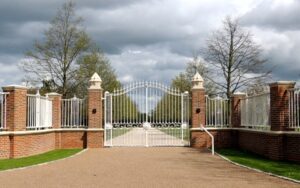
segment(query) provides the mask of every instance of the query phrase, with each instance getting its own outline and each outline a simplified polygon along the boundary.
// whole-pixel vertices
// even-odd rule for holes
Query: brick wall
[[[2,159],[9,158],[10,156],[10,143],[9,136],[7,135],[2,135],[4,136],[0,136],[0,159]]]
[[[228,148],[233,146],[234,138],[235,140],[234,132],[233,132],[229,129],[216,129],[208,131],[214,136],[215,148]],[[198,148],[207,148],[211,147],[211,137],[205,132],[201,130],[192,130],[191,133],[191,147]]]
[[[300,133],[294,132],[283,132],[265,131],[261,131],[242,129],[232,129],[217,129],[209,130],[209,132],[213,134],[215,138],[215,148],[237,148],[257,154],[273,160],[282,160],[291,161],[295,162],[300,163]],[[211,139],[208,134],[201,130],[191,130],[191,147],[198,148],[211,148]]]
[[[60,148],[63,149],[80,148],[86,148],[86,141],[87,143],[86,136],[86,131],[62,131],[57,133],[60,137],[61,142],[60,144]]]
[[[270,132],[271,131],[265,132],[256,131],[244,130],[240,130],[238,136],[238,147],[244,150],[246,150],[260,155],[274,160],[284,160],[283,143],[284,134],[278,134]]]
[[[288,133],[290,134],[286,134],[284,140],[283,150],[285,154],[284,158],[287,160],[292,161],[294,161],[300,163],[300,133],[296,134],[297,133]]]
[[[11,155],[12,158],[18,158],[20,157],[34,155],[42,153],[56,149],[55,148],[55,133],[53,132],[35,132],[37,133],[22,135],[14,135],[13,138],[13,148],[14,146],[13,152]]]
[[[93,131],[89,130],[87,133],[87,147],[90,148],[100,148],[104,146],[104,132],[102,131]]]
[[[103,147],[103,130],[91,131],[87,129],[68,130],[62,129],[53,130],[39,131],[27,131],[11,133],[5,132],[0,133],[0,159],[9,158],[19,158],[42,153],[56,149],[60,149],[81,148],[79,149],[87,148],[87,135],[89,132],[90,146],[92,148],[96,148]]]
[[[249,151],[274,160],[283,160],[292,161],[300,163],[300,133],[292,133],[286,132],[282,133],[269,131],[267,132],[251,131],[243,130],[239,131],[238,138],[238,147],[245,150]]]

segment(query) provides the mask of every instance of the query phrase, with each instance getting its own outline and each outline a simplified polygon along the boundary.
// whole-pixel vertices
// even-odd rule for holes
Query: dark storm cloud
[[[298,80],[300,77],[300,55],[299,53],[300,45],[298,45],[294,47],[296,48],[284,53],[282,49],[284,46],[274,48],[271,50],[266,51],[268,52],[264,52],[265,56],[268,60],[268,65],[266,66],[266,70],[272,70],[273,80],[277,81],[280,80]]]
[[[31,48],[32,44],[35,39],[41,39],[43,32],[47,27],[46,26],[56,14],[58,7],[62,6],[62,1],[56,0],[49,1],[27,0],[17,0],[12,3],[12,1],[5,0],[0,2],[0,53],[22,53],[26,51]],[[98,10],[107,10],[115,8],[119,8],[123,6],[129,6],[135,3],[140,3],[143,1],[133,0],[126,0],[120,1],[114,0],[110,1],[104,0],[94,0],[90,1],[75,1],[77,10],[86,8],[87,7],[93,7],[97,6]],[[110,42],[104,41],[104,46],[107,44],[107,49],[112,51],[117,49],[113,49],[112,45],[108,44]],[[79,15],[82,16],[84,19],[84,15]]]
[[[300,30],[300,2],[299,0],[291,1],[283,1],[281,2],[277,1],[277,3],[271,0],[266,0],[268,1],[264,1],[260,4],[254,9],[242,17],[242,20],[245,25],[255,25],[261,27],[269,28],[279,30],[277,31],[296,30]]]
[[[205,40],[211,31],[219,27],[223,18],[227,15],[242,15],[242,23],[249,28],[253,27],[257,28],[255,35],[262,45],[271,43],[275,45],[266,49],[264,54],[271,59],[280,69],[274,72],[278,78],[284,78],[289,70],[283,65],[289,62],[299,63],[296,49],[281,53],[281,46],[292,42],[295,48],[300,41],[295,39],[297,34],[293,33],[286,34],[284,28],[297,32],[299,27],[299,3],[292,4],[293,8],[285,7],[280,11],[274,6],[268,9],[268,1],[264,1],[255,8],[253,0],[240,1],[236,0],[231,1],[219,0],[204,1],[192,0],[95,0],[82,1],[76,0],[76,13],[84,19],[84,26],[87,32],[106,54],[115,68],[119,78],[124,82],[139,80],[158,80],[168,82],[180,72],[184,70],[186,62],[205,45]],[[1,72],[0,83],[8,83],[17,79],[21,80],[23,73],[17,69],[17,65],[21,60],[24,52],[32,48],[34,41],[43,39],[43,33],[49,25],[49,21],[55,16],[57,9],[63,4],[61,0],[44,1],[36,0],[1,0],[0,5],[0,64],[7,73]],[[17,75],[13,80],[8,77],[13,74]],[[274,30],[282,33],[278,37]],[[254,7],[253,11],[248,7]],[[281,17],[275,14],[279,12]]]
[[[0,15],[1,23],[6,22],[22,22],[30,20],[37,20],[42,21],[40,20],[48,21],[56,14],[57,8],[61,6],[64,1],[58,0],[52,0],[48,1],[40,0],[1,0]],[[124,6],[128,6],[135,3],[139,3],[143,1],[143,0],[103,0],[91,0],[85,1],[78,0],[74,1],[78,8],[91,7],[96,7],[100,9],[109,9],[118,8]]]
[[[300,73],[300,25],[300,1],[297,0],[293,1],[272,1],[268,0],[263,2],[242,17],[241,18],[242,24],[253,29],[255,37],[260,38],[260,43],[264,51],[263,53],[269,62],[268,68],[273,67],[273,76],[275,80],[279,79],[284,80],[295,80],[299,79]]]

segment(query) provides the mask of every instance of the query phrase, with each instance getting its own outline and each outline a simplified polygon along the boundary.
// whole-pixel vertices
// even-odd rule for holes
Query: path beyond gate
[[[189,96],[188,92],[182,93],[177,89],[166,86],[158,82],[153,82],[135,82],[113,92],[114,93],[105,92],[105,111],[104,109],[105,124],[104,145],[108,146],[185,146],[189,145]]]

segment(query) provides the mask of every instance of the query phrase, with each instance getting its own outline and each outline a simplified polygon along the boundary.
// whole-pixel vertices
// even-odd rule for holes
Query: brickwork
[[[240,107],[241,107],[240,103],[242,99],[245,99],[246,95],[247,94],[241,93],[235,93],[231,98],[231,126],[237,128],[241,126],[241,112]]]
[[[283,136],[281,135],[264,132],[252,131],[244,130],[246,131],[239,131],[238,147],[243,149],[266,157],[272,159],[278,160],[282,160],[283,158],[283,150],[282,152],[283,144]]]
[[[87,134],[87,147],[90,148],[100,148],[104,146],[104,132],[102,131],[88,131]]]
[[[10,156],[10,143],[9,136],[7,135],[3,136],[0,136],[0,159],[2,159],[9,158]]]
[[[203,89],[192,89],[192,126],[193,128],[200,127],[200,125],[206,126],[205,125],[205,112],[206,108],[205,95],[205,90]]]
[[[98,148],[103,147],[104,134],[103,133],[103,108],[102,103],[103,91],[101,87],[101,78],[96,74],[95,73],[90,81],[90,87],[88,90],[88,129],[86,137],[86,146],[89,148]]]
[[[214,136],[215,148],[228,148],[232,147],[235,137],[232,134],[234,133],[229,129],[219,129],[217,130],[209,130],[210,133]],[[211,142],[211,137],[205,132],[201,130],[192,130],[191,133],[191,147],[198,148],[207,148],[211,147],[212,143]]]
[[[243,150],[249,151],[273,160],[282,160],[291,161],[295,162],[300,163],[300,133],[279,132],[267,131],[259,131],[243,129],[216,129],[214,130],[209,130],[209,132],[213,134],[215,139],[215,148],[239,148]],[[211,147],[211,138],[204,131],[198,130],[191,130],[191,147],[198,148],[207,148]]]
[[[49,93],[48,95],[49,97],[52,101],[52,127],[55,128],[60,128],[61,126],[61,95],[56,93]]]
[[[0,142],[1,146],[0,151],[0,159],[9,158],[16,158],[39,154],[56,149],[62,149],[79,148],[83,149],[89,147],[87,146],[88,132],[89,134],[90,144],[89,148],[98,148],[103,147],[103,130],[92,131],[88,131],[87,129],[74,130],[70,130],[60,129],[59,130],[33,131],[9,133],[0,133]]]
[[[3,91],[5,92],[9,92],[9,95],[7,95],[7,112],[6,110],[7,116],[7,129],[10,131],[21,131],[26,130],[26,126],[27,96],[27,88],[22,86],[9,86],[5,87],[2,87]]]
[[[87,140],[86,135],[86,131],[64,131],[59,133],[60,135],[61,142],[60,145],[61,145],[60,149],[64,149],[79,148],[86,148],[86,144]]]
[[[34,155],[42,153],[56,149],[55,148],[55,135],[52,131],[52,133],[46,132],[48,133],[38,132],[35,133],[23,135],[15,135],[13,139],[13,143],[12,143],[14,148],[12,154],[11,152],[11,157],[14,158],[18,158],[26,156]]]
[[[270,98],[271,102],[270,115],[271,130],[276,131],[284,131],[289,130],[288,127],[289,120],[288,117],[289,110],[288,109],[288,90],[294,88],[295,84],[295,82],[278,82],[270,84]]]
[[[103,128],[102,123],[102,115],[103,117],[102,110],[102,89],[89,89],[88,94],[88,118],[89,116],[88,123],[88,127],[91,128]]]
[[[249,151],[253,152],[271,159],[278,160],[283,160],[292,161],[300,163],[300,148],[299,144],[300,140],[300,133],[279,133],[270,131],[266,132],[244,130],[239,132],[238,139],[238,144],[239,148]]]
[[[300,163],[300,133],[289,133],[291,134],[286,134],[286,135],[283,141],[285,142],[283,149],[284,149],[283,151],[285,155],[285,159],[291,161],[297,162]]]

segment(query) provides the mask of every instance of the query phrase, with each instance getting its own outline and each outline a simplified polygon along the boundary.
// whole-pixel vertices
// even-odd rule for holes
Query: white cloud
[[[20,57],[8,56],[4,55],[6,56],[0,56],[0,86],[2,86],[14,84],[21,84],[21,82],[23,75],[22,71],[19,70],[18,65],[17,67]],[[17,62],[15,63],[9,63],[8,65],[7,61],[10,62]]]
[[[270,59],[271,65],[275,64],[280,68],[273,73],[279,79],[297,77],[300,56],[298,50],[300,46],[300,35],[298,1],[294,0],[281,1],[277,0],[170,0],[128,0],[116,1],[97,0],[81,1],[77,0],[77,13],[83,17],[86,30],[105,52],[115,68],[119,79],[126,83],[137,80],[157,80],[169,83],[173,77],[185,68],[185,64],[195,52],[205,45],[205,40],[212,30],[220,27],[222,19],[227,15],[240,16],[244,20],[243,24],[253,31],[256,41],[262,45],[265,51],[265,55]],[[23,73],[17,69],[17,63],[23,58],[20,54],[31,48],[35,39],[41,39],[44,30],[55,13],[56,9],[61,6],[61,1],[44,2],[35,0],[30,0],[30,5],[24,1],[18,1],[19,6],[13,6],[11,1],[0,2],[0,16],[0,62],[1,66],[6,73],[0,74],[4,84],[19,81]],[[19,76],[11,78],[12,72]],[[288,74],[289,70],[293,72]]]

